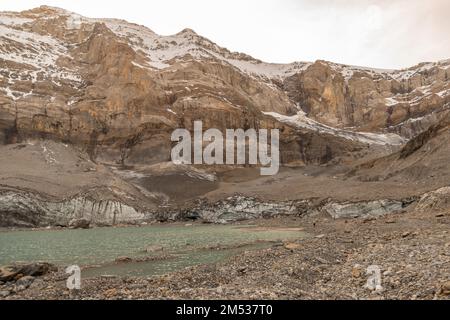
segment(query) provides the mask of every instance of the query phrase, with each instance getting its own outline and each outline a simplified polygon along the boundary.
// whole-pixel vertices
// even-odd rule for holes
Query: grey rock
[[[90,221],[86,219],[74,219],[69,222],[69,227],[75,229],[88,229],[90,226]]]
[[[415,209],[419,211],[442,210],[448,210],[450,207],[450,187],[444,187],[437,190],[426,193],[422,195]]]
[[[124,257],[119,257],[115,259],[115,262],[118,263],[128,263],[133,261],[133,259],[129,257],[123,256]]]
[[[27,276],[33,276],[31,277],[41,276],[53,271],[56,271],[57,269],[54,265],[47,263],[33,263],[29,264],[19,264],[7,266],[0,267],[0,281],[7,282],[14,281]]]
[[[146,247],[145,252],[148,253],[152,253],[162,251],[164,250],[164,247],[157,245],[154,245]]]
[[[19,286],[24,286],[26,288],[30,287],[33,282],[34,282],[35,278],[36,277],[30,276],[25,276],[17,280],[16,285]]]
[[[10,191],[0,191],[0,227],[7,227],[16,226],[20,227],[53,226],[67,226],[71,220],[78,220],[83,219],[88,220],[97,225],[111,225],[119,223],[128,223],[146,220],[154,217],[154,213],[145,213],[120,201],[97,201],[88,196],[80,195],[73,198],[69,198],[58,201],[50,201],[35,193]]]
[[[25,290],[28,288],[24,285],[16,285],[15,290],[15,292],[20,292]]]
[[[240,221],[262,218],[269,218],[284,215],[302,215],[307,213],[312,208],[308,200],[274,202],[262,201],[256,198],[237,195],[211,204],[203,200],[198,201],[196,206],[187,210],[183,213],[183,218],[195,216],[208,223],[225,224],[233,222]]]
[[[11,293],[12,292],[6,290],[4,291],[0,291],[0,297],[4,297],[2,298],[8,297]]]
[[[329,203],[324,207],[324,211],[326,212],[335,219],[348,218],[360,218],[358,217],[367,218],[378,217],[387,214],[402,210],[403,206],[403,202],[395,200],[378,200],[374,201],[365,202],[347,203]]]
[[[0,267],[0,281],[5,282],[12,281],[18,273],[16,270],[13,266],[4,266]]]

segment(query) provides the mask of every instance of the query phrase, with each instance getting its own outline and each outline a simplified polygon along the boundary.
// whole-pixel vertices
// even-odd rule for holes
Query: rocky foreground
[[[218,264],[192,267],[170,274],[145,278],[102,277],[82,280],[81,290],[70,292],[66,287],[66,275],[63,270],[48,273],[41,277],[27,277],[15,283],[11,282],[0,284],[0,299],[441,299],[450,300],[450,212],[405,212],[377,218],[334,220],[325,215],[303,218],[288,217],[257,221],[261,227],[301,227],[311,236],[297,242],[277,244],[270,248],[257,251],[250,251]],[[368,277],[367,268],[372,265],[380,266],[382,290],[374,291],[366,287]]]

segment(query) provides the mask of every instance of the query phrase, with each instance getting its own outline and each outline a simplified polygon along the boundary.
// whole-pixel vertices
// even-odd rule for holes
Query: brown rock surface
[[[295,133],[293,138],[290,129],[263,116],[261,112],[273,112],[285,115],[295,114],[298,110],[297,104],[306,111],[311,118],[333,126],[379,131],[419,116],[431,114],[448,103],[447,62],[418,66],[406,71],[383,71],[339,65],[322,61],[284,65],[267,64],[240,53],[232,53],[187,29],[173,36],[161,37],[144,27],[113,19],[90,19],[59,9],[45,6],[19,13],[1,13],[5,18],[2,28],[0,111],[0,136],[4,143],[16,142],[36,136],[70,142],[84,147],[94,160],[112,164],[151,164],[168,160],[171,146],[169,136],[173,129],[179,127],[190,128],[194,120],[203,120],[205,128],[255,128],[278,127],[282,129],[284,162],[298,161],[320,163],[342,155],[328,150],[336,144],[335,138],[319,138],[321,147],[315,147],[312,156],[299,156],[304,149],[292,140],[298,138],[309,141],[308,135]],[[391,128],[390,130],[409,136],[427,128],[432,120],[428,119],[421,125]],[[396,98],[395,108],[385,102],[392,97]]]

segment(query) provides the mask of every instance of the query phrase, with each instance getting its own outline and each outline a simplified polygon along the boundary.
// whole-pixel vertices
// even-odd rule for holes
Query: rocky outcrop
[[[430,141],[439,135],[442,136],[448,135],[448,130],[450,127],[450,112],[446,112],[443,117],[442,121],[439,122],[409,141],[403,148],[400,153],[400,158],[403,159],[408,157],[415,153],[419,149],[430,143]]]
[[[416,210],[421,211],[433,211],[437,212],[450,210],[450,187],[444,187],[437,190],[422,195],[416,207]]]
[[[425,132],[429,129],[437,124],[448,116],[450,108],[450,103],[447,103],[440,108],[419,118],[413,118],[394,126],[388,127],[387,131],[396,133],[408,139],[412,139],[416,137],[421,133]]]
[[[196,205],[186,210],[183,210],[180,217],[187,219],[200,220],[211,223],[225,223],[262,218],[268,218],[285,215],[301,215],[306,214],[311,205],[309,201],[305,200],[280,202],[266,202],[253,197],[247,197],[238,195],[213,203],[209,203],[203,200],[198,201]]]
[[[6,266],[0,267],[0,281],[3,282],[17,281],[26,277],[35,277],[42,276],[50,272],[57,270],[55,266],[51,264],[47,263],[37,263],[25,264],[17,264]]]
[[[56,225],[77,228],[82,228],[91,225],[113,225],[123,223],[133,224],[152,219],[153,215],[130,206],[120,201],[104,200],[96,200],[88,195],[82,195],[69,199],[58,201],[46,199],[39,195],[25,192],[9,191],[0,191],[0,226],[5,227],[35,227],[52,226]]]
[[[369,131],[386,130],[399,133],[406,137],[411,138],[427,128],[427,122],[436,123],[438,116],[428,117],[426,116],[439,111],[450,102],[450,85],[449,80],[450,60],[434,63],[423,63],[406,70],[380,70],[340,65],[324,61],[317,61],[304,70],[285,79],[282,86],[287,92],[290,98],[299,104],[309,117],[325,124],[336,127],[351,127],[355,129]]]
[[[4,266],[0,266],[0,298],[5,298],[13,294],[16,294],[29,288],[34,283],[36,279],[49,273],[58,271],[57,266],[43,262],[39,262],[37,263],[20,263]]]
[[[322,209],[335,219],[348,218],[372,218],[401,211],[405,207],[405,203],[401,201],[391,200],[378,200],[374,201],[351,203],[329,203]]]
[[[431,184],[430,189],[435,189],[448,183],[450,176],[449,164],[450,156],[450,114],[446,111],[439,122],[406,143],[399,151],[384,157],[368,162],[356,167],[348,176],[355,175],[360,179],[366,181],[376,181],[401,179],[406,183],[412,183],[417,184],[417,181],[426,181]]]
[[[200,220],[209,223],[219,223],[224,224],[239,221],[288,215],[295,216],[316,215],[321,213],[325,213],[336,219],[361,218],[375,218],[386,215],[401,212],[411,205],[416,202],[416,198],[410,198],[398,200],[392,200],[388,199],[352,202],[336,202],[331,199],[319,201],[315,199],[288,201],[264,201],[254,197],[249,197],[240,195],[236,195],[210,204],[207,200],[198,200],[195,205],[187,209],[181,211],[179,215],[172,215],[171,219],[183,219]]]

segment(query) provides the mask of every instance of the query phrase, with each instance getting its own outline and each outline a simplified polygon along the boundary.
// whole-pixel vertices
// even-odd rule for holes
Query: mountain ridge
[[[314,119],[328,125],[343,127],[359,126],[360,129],[369,131],[382,130],[412,118],[422,116],[430,104],[440,103],[433,100],[441,99],[448,103],[450,93],[447,70],[450,65],[450,60],[444,60],[434,63],[422,63],[407,69],[399,70],[388,70],[351,66],[318,60],[314,62],[295,62],[288,64],[277,64],[264,62],[242,53],[232,52],[197,34],[190,29],[185,29],[173,35],[161,37],[147,27],[116,19],[99,19],[89,18],[58,8],[44,6],[19,13],[3,13],[1,25],[16,32],[18,27],[31,23],[38,34],[47,34],[63,42],[55,44],[55,51],[64,54],[70,47],[79,45],[96,24],[102,24],[137,53],[131,62],[138,67],[154,71],[169,69],[178,61],[190,62],[189,58],[201,62],[213,61],[227,64],[247,76],[251,77],[288,96],[291,101],[285,103],[293,113],[293,105],[297,104]],[[380,109],[379,113],[390,113],[389,117],[379,114],[371,115],[375,111],[367,109],[354,116],[355,111],[349,111],[353,104],[360,105],[369,103],[371,109]],[[435,78],[439,81],[445,81],[445,85],[434,89],[431,96],[427,91],[431,81],[435,84]],[[426,106],[417,108],[406,107],[402,104],[415,103],[423,98]],[[52,20],[64,23],[64,28],[60,25],[46,26],[46,22]],[[74,34],[78,32],[78,39],[64,39],[64,34]],[[437,73],[429,82],[422,73]],[[381,116],[387,121],[384,125],[372,118]],[[66,69],[69,77],[77,79],[77,75]],[[355,93],[346,91],[346,88],[358,87]],[[61,46],[65,41],[69,43],[69,47],[65,49]],[[55,57],[49,56],[47,60],[57,63]],[[92,25],[85,30],[81,30],[83,24]],[[13,98],[14,92],[7,91],[7,95]],[[359,91],[363,91],[363,96],[358,98]],[[305,88],[305,84],[312,84],[311,88]],[[328,101],[322,102],[320,97],[325,97]],[[5,56],[11,61],[15,57]],[[392,106],[399,106],[391,112]],[[317,98],[316,91],[321,93]],[[20,40],[20,35],[14,34]],[[365,78],[371,79],[371,84]]]
[[[245,128],[274,127],[285,128],[282,138],[287,149],[282,153],[284,162],[304,162],[303,155],[309,152],[296,144],[294,136],[303,131],[307,134],[328,135],[323,141],[343,139],[349,144],[372,144],[390,147],[399,145],[423,131],[439,120],[441,108],[450,101],[450,87],[447,76],[447,62],[423,64],[403,72],[353,67],[319,60],[312,63],[273,64],[260,61],[242,53],[233,53],[187,28],[172,36],[159,36],[147,27],[116,19],[99,19],[89,18],[58,8],[44,6],[18,13],[0,13],[0,36],[3,41],[0,51],[0,113],[4,115],[0,127],[4,142],[20,141],[36,135],[77,144],[88,150],[94,160],[125,164],[134,157],[130,163],[139,163],[151,153],[153,161],[167,160],[170,148],[169,132],[178,127],[191,128],[193,120],[204,120],[204,128]],[[334,150],[332,142],[326,142],[313,159],[336,159],[343,156],[339,150]],[[293,122],[285,117],[297,117]]]

